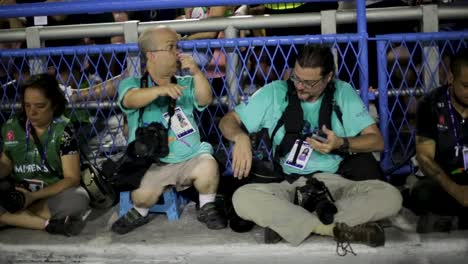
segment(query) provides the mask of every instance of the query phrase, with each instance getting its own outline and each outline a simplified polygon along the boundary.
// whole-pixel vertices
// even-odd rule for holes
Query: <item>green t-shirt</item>
[[[13,164],[13,170],[11,174],[13,178],[19,181],[26,179],[43,181],[47,185],[53,184],[63,178],[63,173],[60,154],[61,150],[60,148],[63,141],[65,129],[70,121],[64,117],[54,119],[49,129],[39,137],[44,150],[47,154],[47,161],[51,167],[55,170],[55,174],[50,171],[43,163],[42,158],[37,149],[36,145],[32,136],[27,139],[26,133],[25,129],[21,125],[17,117],[13,117],[4,124],[1,129],[2,136],[4,140],[3,146],[4,152]]]
[[[187,88],[183,90],[183,94],[176,102],[176,108],[179,107],[190,123],[194,130],[192,133],[178,140],[173,130],[169,130],[169,155],[161,159],[162,162],[171,163],[177,163],[188,160],[202,153],[213,153],[213,148],[209,143],[201,142],[199,130],[194,118],[194,109],[201,111],[205,108],[197,105],[194,95],[194,82],[192,76],[177,76],[177,83],[182,86]],[[138,126],[139,109],[130,109],[126,108],[121,104],[125,95],[129,90],[140,87],[140,78],[130,77],[122,81],[119,86],[119,93],[118,104],[122,110],[127,116],[129,131],[129,143],[135,139],[135,133]],[[169,97],[160,97],[145,107],[142,119],[145,126],[153,122],[158,122],[167,127],[167,123],[163,116],[167,111],[169,101]],[[150,83],[146,89],[157,89],[157,87],[152,88],[153,84]],[[175,114],[172,119],[172,125],[177,117]]]
[[[241,120],[250,133],[254,133],[264,128],[268,129],[270,136],[288,104],[286,99],[287,87],[287,81],[275,81],[265,86],[259,90],[249,98],[248,102],[239,104],[235,109]],[[352,137],[357,135],[365,128],[375,123],[375,120],[369,114],[367,109],[356,92],[348,83],[338,80],[334,80],[336,84],[336,91],[334,95],[335,101],[342,111],[343,126],[339,121],[334,111],[332,115],[332,127],[335,134],[340,137]],[[332,173],[336,172],[342,159],[342,156],[331,154],[322,154],[316,151],[313,151],[306,166],[302,170],[285,165],[285,161],[288,154],[280,160],[283,170],[287,174],[297,173],[298,174],[307,174],[319,171],[330,172]],[[314,102],[301,101],[305,122],[309,122],[311,129],[318,128],[319,111],[323,96]],[[273,141],[273,151],[279,143],[280,144],[285,134],[284,125],[277,132]]]

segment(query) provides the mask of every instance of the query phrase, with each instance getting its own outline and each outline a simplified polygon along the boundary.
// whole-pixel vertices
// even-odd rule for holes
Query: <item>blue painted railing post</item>
[[[386,40],[378,40],[377,43],[378,74],[379,105],[380,129],[383,135],[384,139],[384,150],[381,157],[381,165],[384,170],[389,169],[391,166],[390,139],[389,138],[389,122],[388,95],[388,82],[387,67],[386,44]]]
[[[368,96],[369,79],[368,77],[369,73],[368,68],[368,35],[367,30],[366,7],[365,0],[357,0],[356,3],[357,21],[358,33],[361,38],[359,42],[359,57],[358,57],[360,68],[359,74],[360,90],[361,91],[360,96],[367,107],[369,103]]]

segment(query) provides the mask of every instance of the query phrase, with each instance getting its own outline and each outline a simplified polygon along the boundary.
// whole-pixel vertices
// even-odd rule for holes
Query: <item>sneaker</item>
[[[339,243],[350,243],[352,242],[365,244],[369,246],[374,247],[384,246],[385,242],[385,233],[383,229],[379,224],[375,223],[368,223],[352,227],[348,226],[347,224],[341,223],[337,223],[333,230],[335,240]]]
[[[221,229],[226,227],[227,226],[227,222],[226,218],[221,215],[216,207],[215,203],[213,202],[209,202],[211,203],[206,203],[204,206],[199,209],[197,219],[201,222],[206,224],[209,229]]]
[[[141,226],[149,222],[150,220],[149,213],[147,216],[143,216],[134,208],[131,209],[131,210],[127,212],[124,216],[120,217],[116,222],[114,222],[111,228],[112,231],[118,234],[125,234],[140,226]]]
[[[84,228],[85,222],[80,219],[75,219],[67,216],[67,217],[60,219],[50,219],[49,222],[45,228],[46,231],[51,234],[61,234],[66,236],[69,237],[78,235],[82,230]]]
[[[275,244],[281,241],[282,239],[282,238],[278,233],[271,229],[267,227],[265,228],[264,229],[264,243],[267,244]]]
[[[450,232],[452,229],[452,222],[454,218],[453,216],[443,216],[431,213],[428,213],[421,216],[420,217],[417,224],[417,228],[416,229],[417,233],[421,233],[442,232]]]

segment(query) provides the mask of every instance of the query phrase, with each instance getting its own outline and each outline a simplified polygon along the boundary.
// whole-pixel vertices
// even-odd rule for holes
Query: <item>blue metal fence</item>
[[[91,159],[95,161],[111,155],[126,145],[123,135],[123,119],[116,104],[116,94],[110,91],[118,86],[119,81],[125,77],[139,75],[138,66],[138,50],[135,44],[105,45],[17,50],[0,50],[0,68],[6,73],[6,80],[18,80],[11,84],[2,83],[2,94],[0,98],[2,109],[0,117],[1,121],[5,120],[18,109],[16,92],[19,82],[27,77],[31,68],[43,72],[47,71],[55,73],[70,101],[68,116],[75,121],[80,136],[85,139],[90,148]],[[274,75],[281,79],[288,69],[287,65],[276,70],[273,61],[279,57],[286,61],[297,53],[297,45],[308,43],[327,43],[335,50],[338,57],[338,77],[358,87],[360,68],[358,57],[360,52],[358,43],[362,36],[356,34],[341,35],[280,37],[225,39],[180,42],[180,49],[196,56],[211,57],[210,62],[200,67],[212,84],[215,103],[202,112],[196,113],[202,137],[214,145],[216,154],[221,160],[230,155],[229,143],[225,142],[217,126],[219,119],[240,101],[245,100],[259,88],[271,80]],[[12,89],[14,97],[8,96]],[[265,66],[271,66],[267,71]],[[101,90],[99,84],[104,86]]]
[[[435,33],[395,34],[377,36],[377,55],[379,64],[378,79],[379,96],[380,128],[383,133],[385,144],[385,148],[382,158],[382,165],[384,169],[388,169],[406,158],[415,147],[415,112],[418,98],[434,88],[446,83],[446,77],[449,70],[446,59],[461,49],[468,47],[468,32],[441,32]]]

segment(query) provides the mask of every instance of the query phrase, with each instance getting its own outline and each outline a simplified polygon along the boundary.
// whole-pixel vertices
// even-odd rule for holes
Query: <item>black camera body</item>
[[[130,155],[134,158],[151,159],[155,162],[159,162],[159,159],[164,157],[169,154],[168,138],[168,129],[164,127],[161,123],[155,122],[151,122],[148,126],[142,127],[138,127],[135,135],[135,139],[128,147],[128,151]]]
[[[21,187],[29,191],[29,186],[25,183],[16,183],[9,179],[0,179],[0,205],[10,213],[15,213],[24,208],[25,202],[25,195],[21,192],[15,189],[15,187]]]
[[[333,202],[334,202],[333,198],[330,193],[328,189],[323,182],[318,180],[313,177],[310,177],[304,186],[296,188],[296,196],[295,203],[301,206],[310,212],[316,212],[317,215],[322,223],[326,225],[333,223],[334,219],[334,215],[337,213],[337,209]]]

